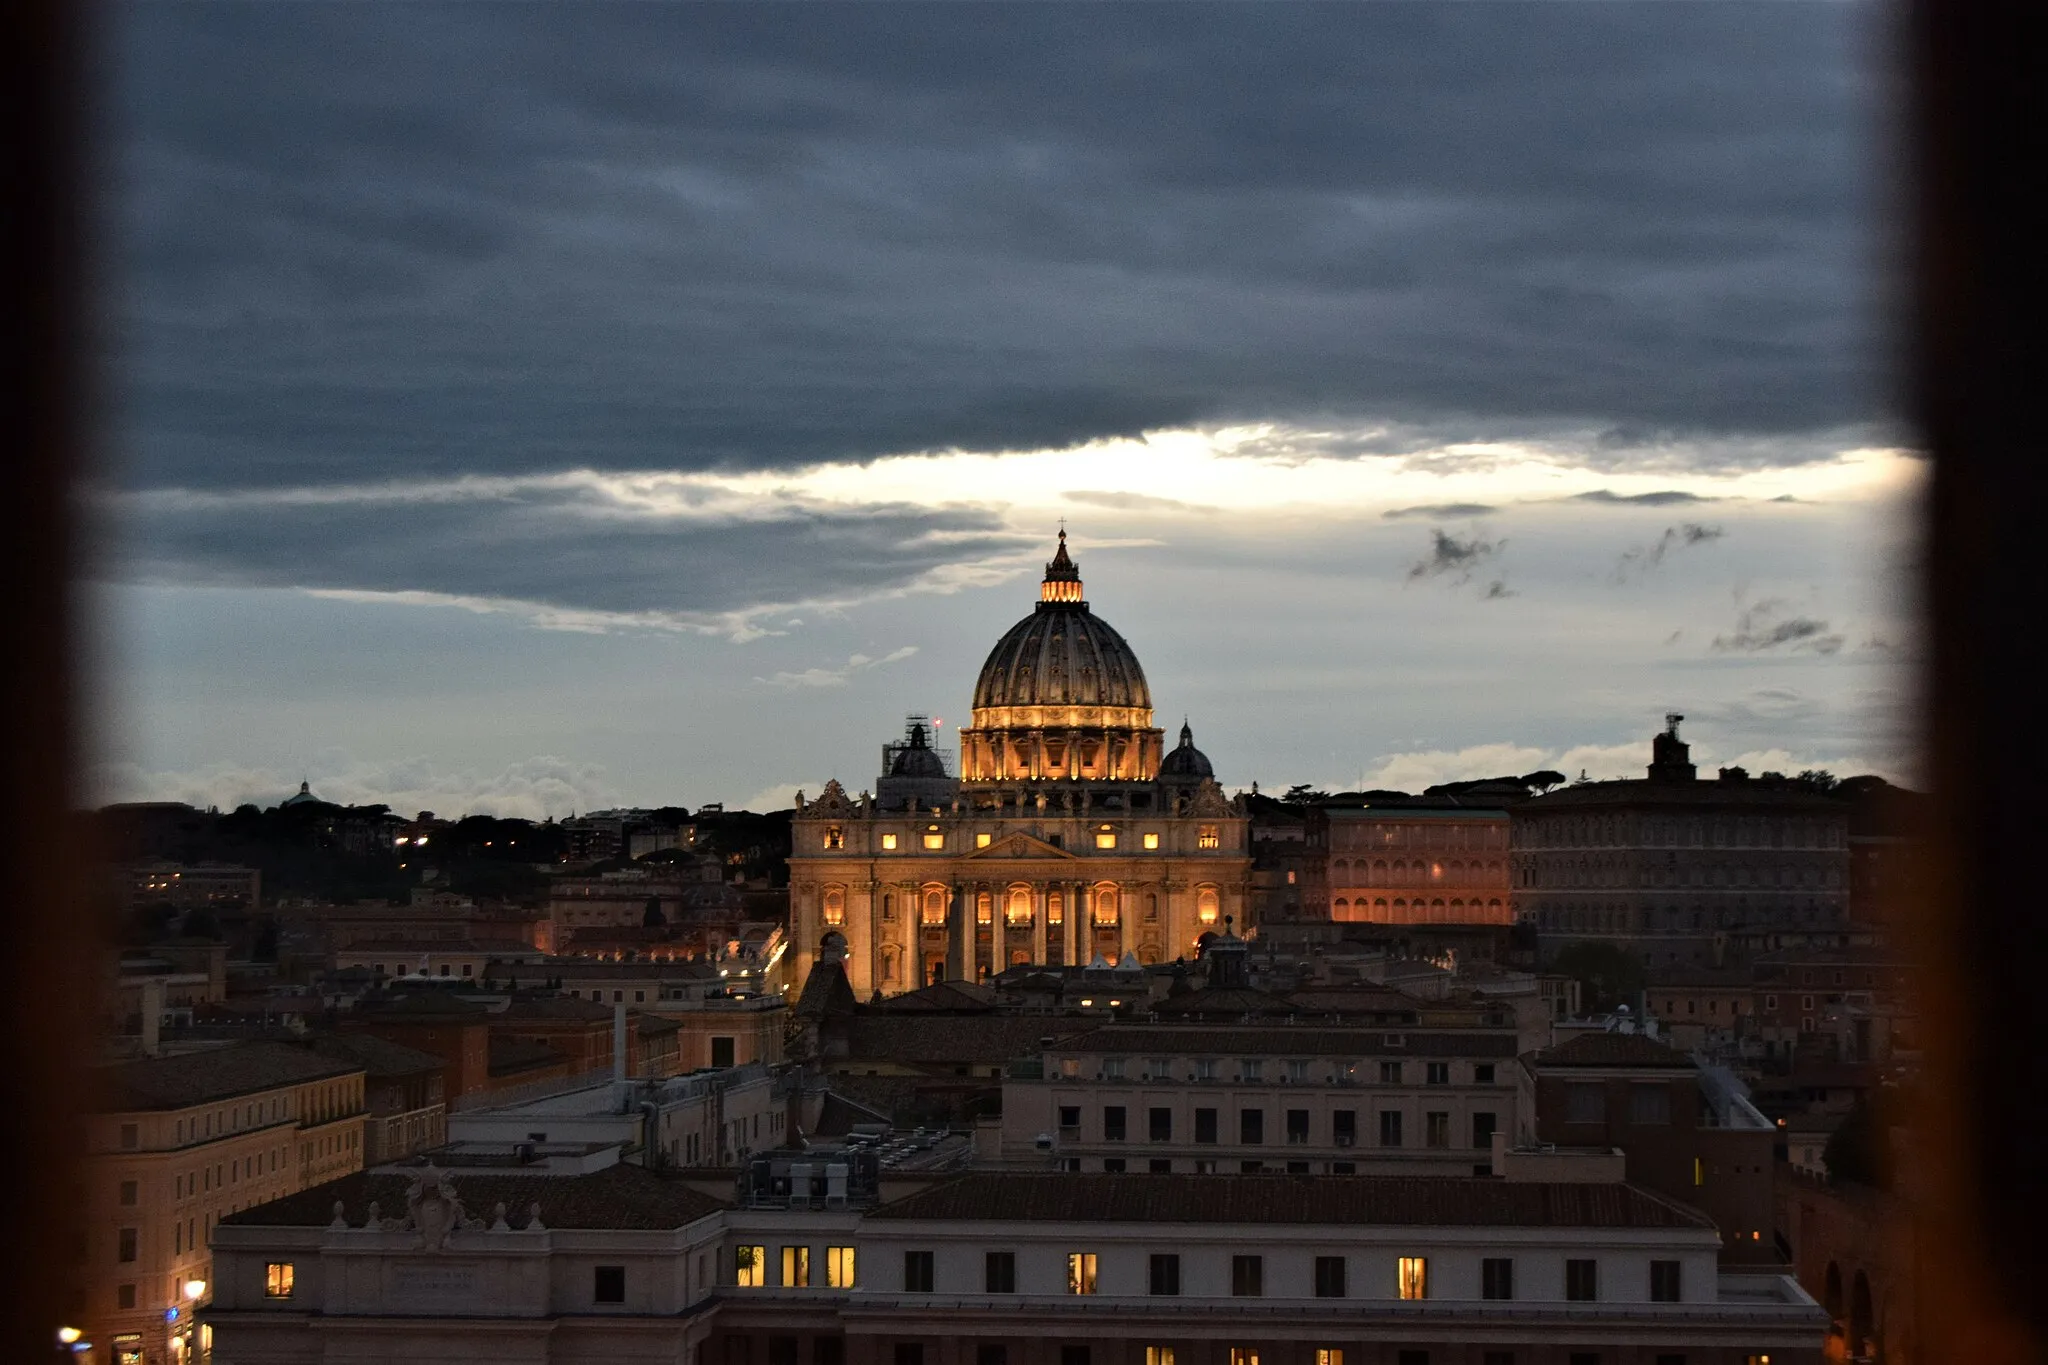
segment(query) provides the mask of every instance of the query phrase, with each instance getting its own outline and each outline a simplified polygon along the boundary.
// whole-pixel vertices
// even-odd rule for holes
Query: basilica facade
[[[1062,530],[1034,611],[999,639],[974,685],[971,725],[961,732],[957,773],[914,718],[900,742],[886,745],[876,788],[851,797],[835,778],[814,801],[797,798],[790,869],[794,979],[803,981],[822,952],[839,955],[857,995],[900,993],[940,979],[981,980],[1019,964],[1155,963],[1193,956],[1202,934],[1223,929],[1226,917],[1245,928],[1249,870],[1248,821],[1242,799],[1226,798],[1185,723],[1172,750],[1165,749],[1145,674],[1121,635],[1091,611]]]

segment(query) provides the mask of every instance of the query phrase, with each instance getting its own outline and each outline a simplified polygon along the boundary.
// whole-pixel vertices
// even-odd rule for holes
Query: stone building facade
[[[1509,873],[1510,818],[1505,809],[1389,806],[1326,809],[1328,869],[1326,876],[1332,920],[1389,924],[1509,924],[1513,922]]]
[[[1248,921],[1249,823],[1242,799],[1227,799],[1186,724],[1169,752],[1154,725],[1150,687],[1128,643],[1090,609],[1062,533],[1035,611],[1002,636],[980,671],[956,777],[921,720],[913,719],[902,743],[885,746],[876,792],[850,796],[836,780],[795,812],[790,860],[793,978],[801,982],[824,951],[840,956],[856,995],[897,994],[942,979],[983,980],[1018,964],[1084,965],[1096,960],[1152,963],[1194,956],[1201,935]]]
[[[1720,965],[1735,947],[1773,946],[1775,936],[1805,937],[1846,927],[1849,866],[1846,806],[1822,794],[1752,780],[1736,769],[1723,770],[1718,780],[1700,780],[1677,731],[1679,715],[1655,738],[1647,779],[1578,783],[1522,803],[1513,811],[1511,869],[1516,916],[1535,925],[1545,954],[1573,941],[1597,940],[1625,946],[1651,967]]]

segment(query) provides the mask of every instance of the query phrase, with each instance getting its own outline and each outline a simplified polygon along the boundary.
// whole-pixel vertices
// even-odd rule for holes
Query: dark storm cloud
[[[1614,573],[1615,581],[1625,581],[1632,574],[1640,575],[1660,566],[1671,553],[1721,539],[1725,533],[1721,527],[1688,522],[1666,528],[1655,541],[1646,546],[1634,546],[1622,552],[1618,557]]]
[[[946,566],[1000,556],[1017,545],[985,511],[889,505],[821,510],[792,506],[754,517],[627,515],[577,489],[525,488],[488,498],[452,497],[437,501],[384,498],[310,502],[158,497],[126,505],[115,516],[149,521],[148,534],[130,538],[141,547],[121,571],[140,580],[391,593],[421,590],[461,597],[507,600],[573,614],[653,615],[701,625],[772,604],[855,599],[901,589]]]
[[[1768,599],[1741,606],[1735,632],[1715,637],[1712,647],[1715,652],[1761,653],[1784,648],[1833,656],[1843,647],[1844,635],[1831,631],[1829,621],[1801,615],[1786,615],[1787,603],[1777,599]]]
[[[773,467],[932,448],[1022,449],[1199,421],[1390,422],[1470,440],[1564,423],[1633,447],[1687,435],[1790,438],[1881,420],[1868,297],[1870,117],[1859,6],[621,7],[134,6],[119,10],[113,195],[119,431],[130,486],[266,486],[569,468]],[[266,531],[163,544],[155,559],[286,572],[264,556],[303,548]],[[360,574],[391,581],[416,557],[370,520],[321,526],[314,537],[364,536]]]
[[[1477,570],[1494,560],[1506,544],[1506,540],[1486,540],[1477,535],[1462,538],[1433,527],[1429,552],[1410,567],[1406,577],[1410,581],[1432,578],[1446,578],[1459,585],[1469,582]],[[1509,596],[1504,581],[1496,580],[1488,585],[1484,595],[1489,598]]]

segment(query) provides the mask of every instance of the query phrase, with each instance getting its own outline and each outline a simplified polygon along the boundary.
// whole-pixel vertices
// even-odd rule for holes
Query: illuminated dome
[[[1124,637],[1089,610],[1078,569],[1068,552],[1063,530],[1054,557],[1047,565],[1036,610],[1005,633],[985,661],[975,686],[971,726],[963,732],[962,777],[970,781],[1075,779],[1149,782],[1158,774],[1160,735],[1152,726],[1152,699],[1143,671]]]
[[[1076,566],[1069,557],[1062,530],[1055,558],[1048,563],[1038,608],[1001,637],[982,668],[973,697],[974,709],[1105,707],[1146,710],[1149,724],[1151,699],[1144,673],[1124,637],[1090,611]]]

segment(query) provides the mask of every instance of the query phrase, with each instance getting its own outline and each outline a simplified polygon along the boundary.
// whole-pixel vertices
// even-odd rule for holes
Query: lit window
[[[943,927],[947,921],[946,895],[942,888],[928,888],[924,893],[922,908],[922,925]]]
[[[781,1251],[782,1267],[781,1284],[786,1287],[809,1287],[809,1246],[784,1246]]]
[[[1428,1268],[1427,1259],[1423,1257],[1401,1257],[1398,1263],[1399,1287],[1399,1298],[1403,1300],[1421,1300],[1428,1297]]]
[[[1212,887],[1202,887],[1197,890],[1197,915],[1199,922],[1205,925],[1212,925],[1217,922],[1220,912],[1220,900],[1218,891]]]
[[[1064,911],[1064,897],[1058,893],[1049,893],[1047,900],[1047,919],[1049,924],[1057,926],[1063,923]]]
[[[765,1247],[757,1245],[743,1245],[735,1248],[735,1285],[741,1287],[761,1287],[765,1281]]]
[[[1342,1348],[1326,1347],[1315,1349],[1314,1358],[1315,1365],[1344,1365],[1344,1353]]]
[[[976,923],[980,925],[990,925],[993,921],[993,898],[991,894],[985,892],[976,894]]]
[[[825,832],[823,840],[823,847],[828,850],[839,850],[844,848],[843,828],[835,826],[828,828]]]
[[[290,1262],[271,1262],[266,1264],[266,1297],[272,1299],[287,1299],[292,1297],[294,1285],[294,1264]]]
[[[828,888],[824,894],[822,915],[824,923],[829,926],[838,926],[843,924],[845,919],[844,896],[843,888]]]
[[[944,846],[944,834],[935,826],[930,828],[923,834],[923,847],[928,850],[941,850]]]
[[[1097,1256],[1093,1253],[1070,1253],[1067,1259],[1067,1273],[1068,1293],[1076,1295],[1094,1295],[1096,1291],[1097,1269]]]
[[[1201,849],[1215,849],[1220,847],[1220,827],[1216,825],[1200,825],[1198,829],[1197,846]]]
[[[1117,846],[1117,834],[1110,829],[1096,832],[1095,839],[1095,846],[1102,850],[1114,850]]]
[[[828,1288],[851,1289],[855,1283],[855,1248],[850,1246],[834,1246],[827,1249]]]
[[[976,848],[982,848],[989,847],[992,841],[992,835],[989,833],[977,833],[975,837]]]
[[[1148,832],[1143,834],[1142,839],[1143,848],[1147,850],[1157,850],[1160,846],[1160,835],[1155,832]],[[1166,1349],[1170,1356],[1170,1348],[1149,1348],[1147,1349]]]
[[[1007,923],[1012,926],[1028,926],[1032,919],[1031,894],[1028,888],[1016,887],[1010,890],[1007,897],[1006,914]]]
[[[1097,926],[1112,927],[1118,925],[1118,897],[1115,887],[1101,887],[1094,892],[1094,922]]]
[[[898,846],[898,835],[894,833],[883,833],[881,837],[881,847],[886,851],[894,851]]]
[[[1170,1345],[1148,1345],[1145,1349],[1145,1365],[1176,1365],[1175,1348]]]
[[[1229,1365],[1260,1365],[1260,1356],[1257,1348],[1233,1347],[1229,1351]]]

